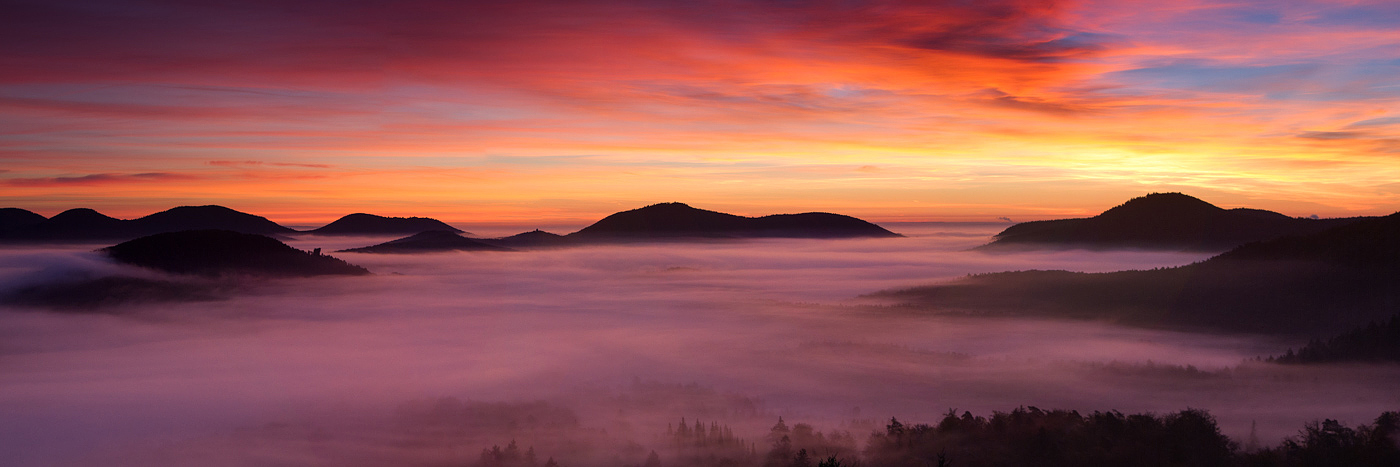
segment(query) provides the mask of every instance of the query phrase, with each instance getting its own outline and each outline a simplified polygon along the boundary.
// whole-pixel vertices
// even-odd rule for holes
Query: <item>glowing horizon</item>
[[[324,2],[220,4],[35,2],[13,8],[0,43],[0,204],[47,214],[87,206],[117,218],[134,218],[178,205],[219,204],[288,224],[323,223],[350,212],[434,217],[456,223],[577,222],[668,200],[743,215],[830,210],[874,221],[1037,219],[1091,215],[1148,192],[1180,191],[1224,207],[1256,207],[1295,216],[1383,215],[1400,209],[1400,78],[1400,5],[1379,1],[1141,2],[1059,1],[677,2],[604,0],[585,2]]]

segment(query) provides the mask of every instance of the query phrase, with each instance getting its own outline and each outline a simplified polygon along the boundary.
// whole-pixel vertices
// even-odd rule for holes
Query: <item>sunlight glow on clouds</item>
[[[1185,191],[1227,206],[1251,205],[1297,215],[1386,214],[1396,209],[1400,146],[1400,7],[1385,1],[1222,2],[994,1],[656,1],[628,0],[493,2],[156,2],[20,2],[0,22],[0,164],[0,202],[51,214],[81,204],[132,217],[179,204],[227,204],[287,222],[322,221],[368,204],[386,214],[472,219],[592,217],[622,208],[674,199],[748,214],[835,209],[880,220],[1027,218],[1092,213],[1147,191]]]

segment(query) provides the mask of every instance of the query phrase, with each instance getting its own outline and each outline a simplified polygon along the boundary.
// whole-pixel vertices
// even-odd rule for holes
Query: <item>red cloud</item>
[[[187,180],[197,178],[192,176],[184,174],[154,172],[152,173],[118,174],[114,173],[106,173],[75,176],[34,178],[15,178],[3,180],[4,184],[15,186],[35,187],[54,186],[82,186],[127,183],[146,183],[156,181],[179,180]]]

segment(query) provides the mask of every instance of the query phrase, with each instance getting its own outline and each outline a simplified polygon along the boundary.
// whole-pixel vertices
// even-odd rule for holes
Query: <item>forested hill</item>
[[[1247,244],[1199,263],[1173,268],[1103,273],[1086,273],[1062,271],[1021,271],[976,275],[948,283],[871,294],[912,308],[940,312],[1017,314],[1105,320],[1141,326],[1293,334],[1303,336],[1341,332],[1376,319],[1389,317],[1400,305],[1400,213],[1377,218],[1369,218],[1310,235]]]
[[[595,242],[690,238],[754,238],[769,237],[802,238],[892,237],[900,236],[869,222],[845,215],[826,213],[781,214],[758,217],[746,217],[694,208],[683,203],[664,203],[612,214],[582,230],[566,235],[573,242]]]
[[[1306,235],[1356,221],[1360,218],[1330,219],[1293,218],[1275,212],[1246,208],[1224,209],[1182,193],[1154,193],[1127,201],[1094,217],[1026,222],[1011,226],[995,236],[993,242],[978,248],[985,251],[1058,248],[1108,249],[1150,249],[1204,251],[1222,251],[1251,242],[1296,235]]]

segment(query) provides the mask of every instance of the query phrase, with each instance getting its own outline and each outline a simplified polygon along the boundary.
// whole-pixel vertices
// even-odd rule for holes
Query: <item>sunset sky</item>
[[[347,212],[430,216],[464,224],[591,220],[616,211],[669,200],[744,215],[830,210],[878,221],[1028,220],[1093,214],[1149,191],[1182,191],[1225,207],[1254,206],[1297,216],[1377,215],[1400,209],[1400,1],[860,0],[238,1],[7,0],[0,18],[0,203],[49,215],[79,206],[126,218],[187,204],[220,204],[289,224],[327,222]]]

